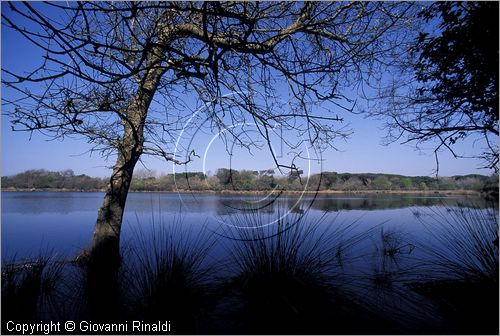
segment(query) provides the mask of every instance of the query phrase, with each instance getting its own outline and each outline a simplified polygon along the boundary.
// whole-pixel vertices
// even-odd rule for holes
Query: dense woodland
[[[487,176],[475,174],[460,176],[445,177],[409,176],[386,174],[364,173],[347,173],[325,172],[313,175],[309,179],[300,171],[294,171],[286,176],[277,174],[274,170],[251,171],[220,168],[213,174],[207,175],[201,172],[193,172],[157,175],[154,171],[139,170],[134,176],[131,186],[131,191],[167,191],[182,190],[205,191],[223,191],[227,190],[244,191],[287,190],[293,191],[310,190],[334,190],[347,191],[370,190],[411,191],[442,190],[474,190],[479,191],[498,190],[498,175]],[[97,190],[104,190],[108,179],[92,177],[85,175],[75,175],[72,170],[53,172],[45,170],[29,170],[13,176],[5,176],[1,177],[2,189],[54,189],[88,191]]]

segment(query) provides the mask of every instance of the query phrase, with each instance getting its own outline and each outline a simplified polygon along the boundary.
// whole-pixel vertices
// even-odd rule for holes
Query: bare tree
[[[193,160],[195,153],[189,152],[183,157],[174,155],[175,140],[183,124],[192,116],[194,107],[204,106],[204,116],[214,130],[226,129],[227,139],[248,147],[256,144],[255,138],[244,135],[245,131],[232,133],[227,124],[252,122],[256,126],[263,144],[269,148],[278,168],[291,168],[291,164],[281,163],[271,150],[271,132],[276,123],[282,128],[301,132],[312,146],[333,146],[333,138],[346,136],[346,132],[338,125],[342,120],[339,114],[352,108],[354,102],[343,92],[368,78],[400,44],[400,30],[413,6],[408,3],[353,2],[132,2],[18,3],[10,2],[2,13],[3,28],[14,30],[45,52],[40,66],[22,74],[3,68],[3,85],[17,92],[3,97],[4,109],[15,130],[38,131],[50,137],[80,136],[105,156],[116,155],[116,160],[103,203],[98,213],[91,251],[93,255],[110,254],[119,255],[119,240],[123,213],[134,168],[143,154],[159,156],[168,161],[180,164]],[[287,104],[282,105],[281,85],[288,91]],[[296,143],[287,143],[292,148],[297,148],[304,140],[299,139]]]

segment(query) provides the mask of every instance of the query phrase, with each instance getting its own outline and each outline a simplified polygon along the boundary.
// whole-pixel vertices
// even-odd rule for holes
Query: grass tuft
[[[497,209],[493,208],[480,209],[475,207],[461,208],[448,208],[444,210],[437,208],[430,208],[431,215],[429,220],[421,220],[432,237],[431,242],[421,244],[424,251],[428,255],[429,264],[439,277],[452,278],[465,281],[484,282],[491,282],[498,285],[499,260],[498,237],[499,237],[498,214]]]
[[[41,256],[34,259],[2,262],[2,319],[23,322],[27,322],[34,321],[45,316],[56,316],[61,314],[60,307],[57,300],[59,293],[59,285],[61,281],[62,272],[64,264],[58,261],[53,257]]]
[[[274,332],[311,333],[351,332],[360,330],[364,326],[358,322],[366,317],[366,312],[342,291],[341,285],[344,273],[343,269],[349,254],[349,249],[362,240],[366,233],[360,234],[353,233],[354,224],[342,225],[334,221],[327,223],[325,214],[313,223],[305,220],[307,212],[282,216],[283,211],[278,211],[270,224],[269,217],[255,211],[232,217],[230,228],[225,233],[234,240],[231,251],[235,272],[230,287],[240,305],[238,315],[242,323],[240,327],[243,332],[274,333]]]
[[[211,233],[204,228],[197,228],[196,234],[181,224],[183,219],[179,218],[171,224],[163,223],[153,224],[151,232],[147,234],[139,228],[133,237],[135,241],[130,250],[130,254],[125,265],[124,280],[129,288],[132,305],[131,315],[146,321],[171,320],[173,332],[185,332],[192,333],[200,330],[206,308],[209,304],[212,287],[210,280],[213,270],[213,266],[207,257],[215,242]]]
[[[433,238],[429,243],[422,243],[422,248],[426,253],[428,272],[426,280],[412,284],[411,288],[416,292],[432,300],[438,306],[440,315],[448,322],[447,331],[451,333],[461,333],[498,334],[499,328],[499,291],[498,274],[499,270],[498,247],[498,208],[493,207],[485,209],[474,207],[466,208],[448,208],[444,210],[437,208],[430,208],[430,221],[422,221]]]

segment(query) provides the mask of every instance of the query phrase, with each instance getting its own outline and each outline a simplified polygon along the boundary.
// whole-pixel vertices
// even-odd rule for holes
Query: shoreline
[[[312,195],[316,194],[321,195],[352,194],[363,195],[361,194],[374,195],[378,194],[409,195],[440,196],[452,196],[456,195],[471,196],[480,196],[486,193],[476,190],[466,190],[460,189],[462,190],[330,190],[308,191],[295,191],[293,190],[280,192],[275,190],[274,194],[295,195]],[[161,191],[132,191],[131,189],[130,193],[173,193],[190,194],[188,193],[199,194],[228,195],[266,195],[272,193],[270,190],[263,191],[256,190],[252,191],[222,190],[219,191],[209,190],[183,190]],[[88,190],[64,189],[53,189],[49,188],[45,189],[13,188],[2,188],[0,192],[83,192],[106,192],[102,189]]]

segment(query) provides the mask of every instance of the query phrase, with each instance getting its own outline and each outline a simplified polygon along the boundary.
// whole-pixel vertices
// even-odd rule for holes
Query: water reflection
[[[148,212],[175,213],[181,212],[198,213],[214,213],[218,215],[224,215],[252,209],[270,213],[276,211],[276,208],[284,205],[294,212],[301,212],[308,208],[324,211],[357,210],[377,210],[403,208],[415,206],[424,207],[445,205],[463,207],[473,205],[477,207],[484,208],[488,206],[487,201],[479,197],[470,197],[457,195],[451,196],[421,196],[390,194],[375,194],[357,195],[339,194],[311,196],[289,195],[282,194],[269,196],[263,195],[232,195],[176,193],[130,193],[127,204],[126,212]],[[1,192],[2,213],[12,213],[33,214],[52,213],[69,214],[75,212],[89,211],[96,212],[102,201],[104,194],[97,192],[86,193],[80,192]]]
[[[437,310],[410,286],[429,292],[429,281],[449,277],[453,270],[457,278],[465,268],[467,277],[497,278],[494,288],[498,288],[498,210],[482,209],[488,205],[478,198],[455,196],[421,196],[382,194],[358,195],[324,195],[300,197],[283,195],[271,203],[259,196],[235,195],[153,193],[132,193],[127,204],[122,234],[123,251],[137,250],[147,254],[173,256],[174,252],[191,251],[201,243],[211,245],[210,250],[203,250],[203,267],[213,266],[213,275],[229,277],[231,286],[226,288],[223,297],[229,301],[232,309],[240,307],[231,303],[235,295],[250,307],[258,307],[253,313],[257,316],[267,308],[271,317],[282,309],[283,298],[308,312],[313,311],[313,318],[329,309],[337,315],[338,297],[319,305],[328,293],[320,290],[333,284],[346,295],[346,302],[364,302],[363,310],[352,310],[352,316],[362,317],[367,307],[397,320],[405,334],[417,330],[426,323],[432,327]],[[4,259],[33,257],[48,247],[60,257],[73,256],[89,243],[97,211],[103,195],[99,193],[2,193],[2,251]],[[490,298],[491,307],[498,306],[498,291],[486,287],[478,303]],[[122,272],[137,280],[155,273],[140,268],[134,273]],[[133,264],[140,255],[129,254],[125,261]],[[275,306],[266,303],[274,296],[278,299]],[[166,247],[171,253],[162,254],[154,252]],[[310,285],[310,279],[322,280],[315,287]],[[498,313],[487,321],[498,322]],[[162,235],[170,240],[170,245],[163,243]],[[459,287],[454,298],[464,294]],[[254,316],[245,310],[241,316]],[[323,286],[323,280],[328,278],[328,286]],[[190,255],[181,253],[188,262]],[[286,324],[291,314],[285,313]],[[164,308],[157,308],[158,312],[164,313]],[[297,281],[297,274],[305,276]],[[170,302],[171,296],[161,302]],[[226,305],[219,309],[226,312]]]
[[[385,194],[372,194],[353,197],[340,196],[324,197],[317,197],[311,208],[324,211],[357,210],[375,210],[405,208],[416,206],[420,207],[439,206],[457,206],[459,207],[472,205],[483,208],[487,207],[486,201],[478,197],[452,196],[420,196]]]
[[[283,214],[301,215],[307,212],[308,221],[315,222],[324,212],[341,213],[340,220],[347,222],[361,221],[363,230],[382,223],[399,227],[410,227],[413,232],[420,226],[415,224],[424,211],[420,208],[436,206],[462,207],[466,206],[487,207],[486,202],[479,198],[459,196],[422,196],[383,194],[355,195],[342,194],[310,196],[280,195],[273,202],[273,197],[264,197],[260,195],[239,195],[152,193],[130,193],[124,217],[123,238],[127,239],[134,236],[130,229],[138,225],[147,227],[152,218],[162,218],[166,222],[170,222],[181,213],[185,224],[196,229],[208,222],[208,227],[214,231],[231,216],[241,214],[243,209],[257,209],[261,215],[271,218],[279,211]],[[90,240],[98,209],[104,193],[58,192],[2,192],[2,252],[8,251],[15,254],[32,254],[44,246],[69,253],[73,253],[79,249],[86,247]]]

